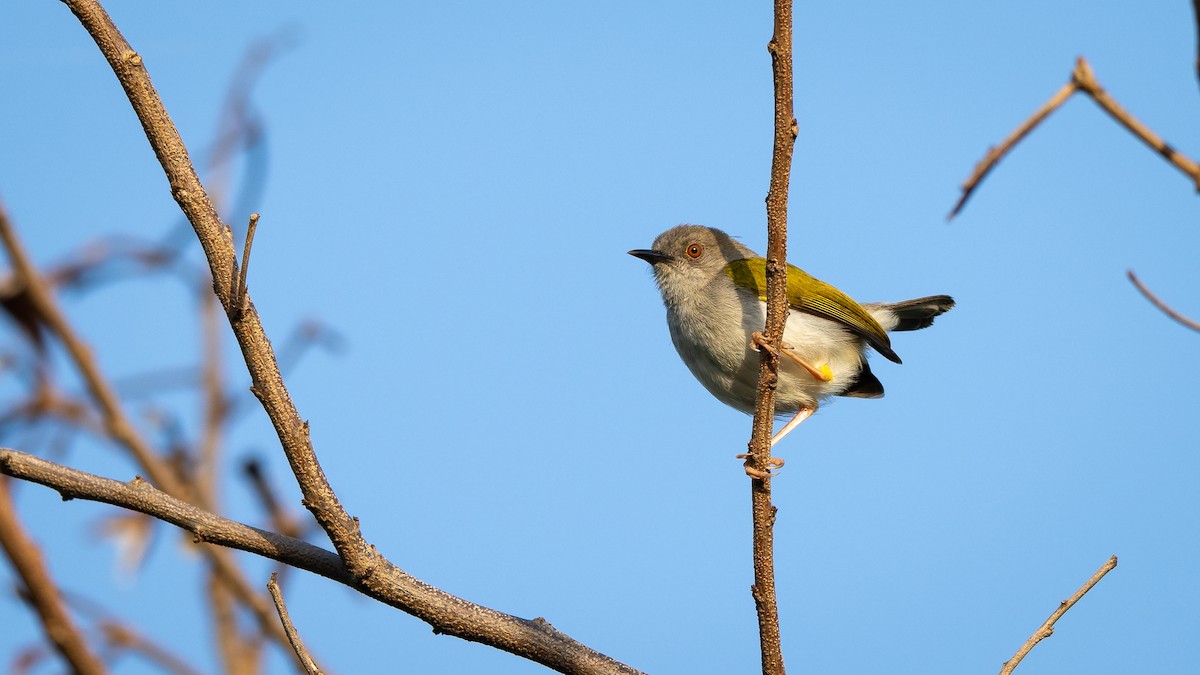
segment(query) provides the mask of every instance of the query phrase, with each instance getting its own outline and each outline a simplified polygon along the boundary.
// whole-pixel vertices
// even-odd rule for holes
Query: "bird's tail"
[[[895,315],[897,322],[895,326],[888,329],[894,331],[907,331],[916,330],[928,327],[934,322],[934,318],[951,309],[956,304],[950,296],[944,295],[936,295],[893,303],[881,303],[877,306],[891,311]]]

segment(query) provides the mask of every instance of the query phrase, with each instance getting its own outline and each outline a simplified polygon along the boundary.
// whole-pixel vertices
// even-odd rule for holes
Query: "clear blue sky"
[[[277,344],[302,320],[316,316],[344,334],[346,351],[308,357],[288,380],[331,481],[372,542],[404,569],[436,586],[511,614],[544,617],[574,638],[654,673],[751,673],[759,667],[751,585],[748,481],[733,456],[745,449],[750,419],[712,400],[675,357],[647,265],[624,254],[680,221],[721,227],[762,251],[771,136],[770,3],[378,3],[375,7],[221,2],[196,5],[109,2],[108,9],[144,60],[195,159],[205,160],[227,84],[254,40],[289,29],[298,42],[270,66],[252,96],[267,133],[267,183],[228,219],[263,213],[249,281],[252,296]],[[1078,54],[1088,57],[1106,89],[1183,152],[1200,156],[1194,27],[1187,2],[933,2],[800,4],[796,10],[796,112],[799,125],[791,199],[790,261],[866,302],[949,292],[960,304],[929,330],[895,337],[903,367],[875,359],[886,399],[834,401],[777,448],[788,464],[775,483],[779,596],[786,661],[796,673],[992,673],[1048,614],[1114,552],[1122,562],[1025,661],[1018,673],[1175,672],[1198,659],[1200,514],[1196,389],[1200,336],[1170,321],[1141,298],[1123,276],[1130,267],[1182,312],[1200,318],[1199,207],[1193,186],[1082,98],[1070,102],[996,170],[955,223],[944,219],[976,161],[1066,81]],[[0,5],[4,112],[0,127],[0,195],[37,261],[48,264],[103,235],[164,236],[181,218],[114,75],[69,11],[60,2],[27,0]],[[211,671],[215,663],[195,580],[198,565],[166,527],[142,576],[118,573],[115,549],[90,529],[113,510],[22,485],[18,503],[65,587],[85,593]],[[527,673],[541,668],[479,645],[433,635],[423,623],[302,573],[285,584],[292,615],[313,651],[337,672]],[[114,377],[195,361],[193,305],[176,284],[123,283],[64,302]],[[299,505],[265,416],[256,410],[234,428],[228,459],[262,451],[290,503]],[[39,634],[29,614],[10,593],[0,599],[0,664]],[[81,441],[66,462],[124,480],[137,470],[106,447]],[[247,488],[226,482],[227,516],[262,525]],[[249,576],[265,585],[267,567],[245,555]],[[229,377],[245,382],[227,337]],[[194,400],[168,400],[188,415]],[[147,672],[132,660],[120,672]]]

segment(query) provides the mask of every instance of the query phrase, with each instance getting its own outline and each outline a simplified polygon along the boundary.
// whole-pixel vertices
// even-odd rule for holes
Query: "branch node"
[[[247,298],[247,281],[249,261],[255,233],[260,217],[259,213],[252,213],[249,218],[248,228],[244,245],[240,269],[235,260],[234,270],[235,276],[232,283],[229,314],[230,320],[236,322],[241,319],[244,312]],[[232,241],[232,235],[227,225],[226,230]]]

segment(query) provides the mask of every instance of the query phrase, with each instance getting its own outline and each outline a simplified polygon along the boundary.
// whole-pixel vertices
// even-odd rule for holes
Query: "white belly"
[[[672,339],[682,359],[694,375],[717,399],[743,412],[752,413],[758,380],[760,354],[750,347],[753,332],[763,330],[765,319],[765,304],[760,302],[744,302],[741,325],[712,325],[697,317],[667,316]],[[814,406],[821,400],[845,391],[854,381],[862,367],[864,342],[840,324],[792,309],[785,327],[784,342],[800,358],[817,368],[828,367],[832,375],[830,382],[820,381],[798,364],[787,358],[780,359],[779,383],[776,391],[776,412],[780,415],[793,413],[800,408]],[[886,328],[895,320],[890,315],[885,317],[872,311]],[[708,346],[700,349],[684,349],[682,343]]]

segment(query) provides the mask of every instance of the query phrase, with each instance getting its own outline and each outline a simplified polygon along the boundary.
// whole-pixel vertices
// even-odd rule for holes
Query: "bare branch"
[[[211,513],[162,491],[139,477],[125,483],[89,474],[22,452],[0,447],[0,473],[55,489],[66,500],[76,498],[107,503],[151,516],[193,533],[197,541],[245,551],[284,562],[342,583],[351,584],[350,577],[336,555],[306,542],[244,525]]]
[[[1117,103],[1115,99],[1102,88],[1096,79],[1090,65],[1084,58],[1079,57],[1070,81],[998,146],[989,149],[986,155],[976,166],[972,174],[962,185],[962,195],[948,216],[948,220],[953,219],[962,209],[982,180],[1009,151],[1047,117],[1058,108],[1075,92],[1085,93],[1120,124],[1191,179],[1195,187],[1200,191],[1200,165],[1176,150]]]
[[[798,129],[793,109],[792,0],[775,0],[773,36],[767,47],[771,55],[774,87],[774,136],[770,184],[766,200],[768,243],[766,256],[767,306],[764,340],[769,348],[761,350],[760,371],[746,473],[754,476],[751,481],[754,581],[751,591],[755,604],[759,627],[762,673],[774,675],[783,675],[784,669],[775,586],[773,551],[773,537],[776,508],[772,503],[770,469],[779,463],[770,457],[770,441],[775,414],[775,388],[778,378],[778,354],[788,313],[786,248],[788,192],[793,151]]]
[[[1060,605],[1017,651],[1011,659],[1003,664],[1000,675],[1010,675],[1025,656],[1043,639],[1053,634],[1055,623],[1110,571],[1117,566],[1117,557],[1114,555],[1100,567],[1098,571],[1079,589],[1068,599],[1060,603]]]
[[[260,217],[259,213],[252,213],[249,218],[248,228],[244,244],[243,254],[238,276],[231,294],[233,303],[232,308],[233,315],[230,320],[236,321],[244,309],[247,295],[247,284],[248,268],[253,241],[256,230]]]
[[[637,673],[638,671],[590,649],[558,631],[542,618],[526,620],[471,603],[424,583],[389,564],[376,570],[377,578],[373,584],[361,584],[335,554],[301,540],[262,530],[218,516],[164,493],[140,478],[124,483],[79,471],[15,450],[0,448],[0,473],[48,486],[67,499],[76,498],[106,503],[144,513],[191,532],[199,542],[238,549],[306,570],[354,588],[373,598],[426,621],[438,632],[497,647],[565,673]]]
[[[1200,0],[1193,0],[1192,4],[1197,37],[1197,53],[1194,66],[1195,68],[1198,80],[1200,80]]]
[[[183,660],[139,633],[124,623],[111,619],[104,619],[99,622],[99,627],[111,647],[132,652],[138,654],[162,671],[179,675],[199,675],[196,671]]]
[[[277,573],[272,573],[267,587],[277,610],[285,632],[304,671],[310,675],[323,675],[321,671],[305,647],[289,616],[277,580]]]
[[[1172,308],[1160,299],[1145,286],[1134,273],[1131,269],[1127,273],[1128,278],[1143,295],[1148,300],[1155,306],[1170,317],[1186,327],[1196,331],[1200,331],[1200,322],[1195,321],[1183,315]]]
[[[1200,191],[1200,165],[1177,151],[1156,134],[1117,103],[1115,99],[1104,90],[1096,80],[1093,71],[1085,59],[1080,56],[1073,74],[1073,81],[1079,89],[1088,94],[1101,108],[1158,154],[1163,157],[1191,179],[1195,187]]]
[[[974,191],[1000,160],[1039,124],[1062,105],[1068,98],[1078,90],[1073,81],[1065,85],[1003,141],[1000,145],[989,148],[985,156],[976,166],[972,174],[961,186],[962,195],[946,219],[952,220],[962,209]]]
[[[75,672],[87,675],[107,673],[107,669],[89,647],[68,612],[56,584],[52,579],[37,545],[25,532],[16,514],[8,484],[8,478],[0,478],[0,544],[28,593],[30,603],[38,615],[47,638]]]

